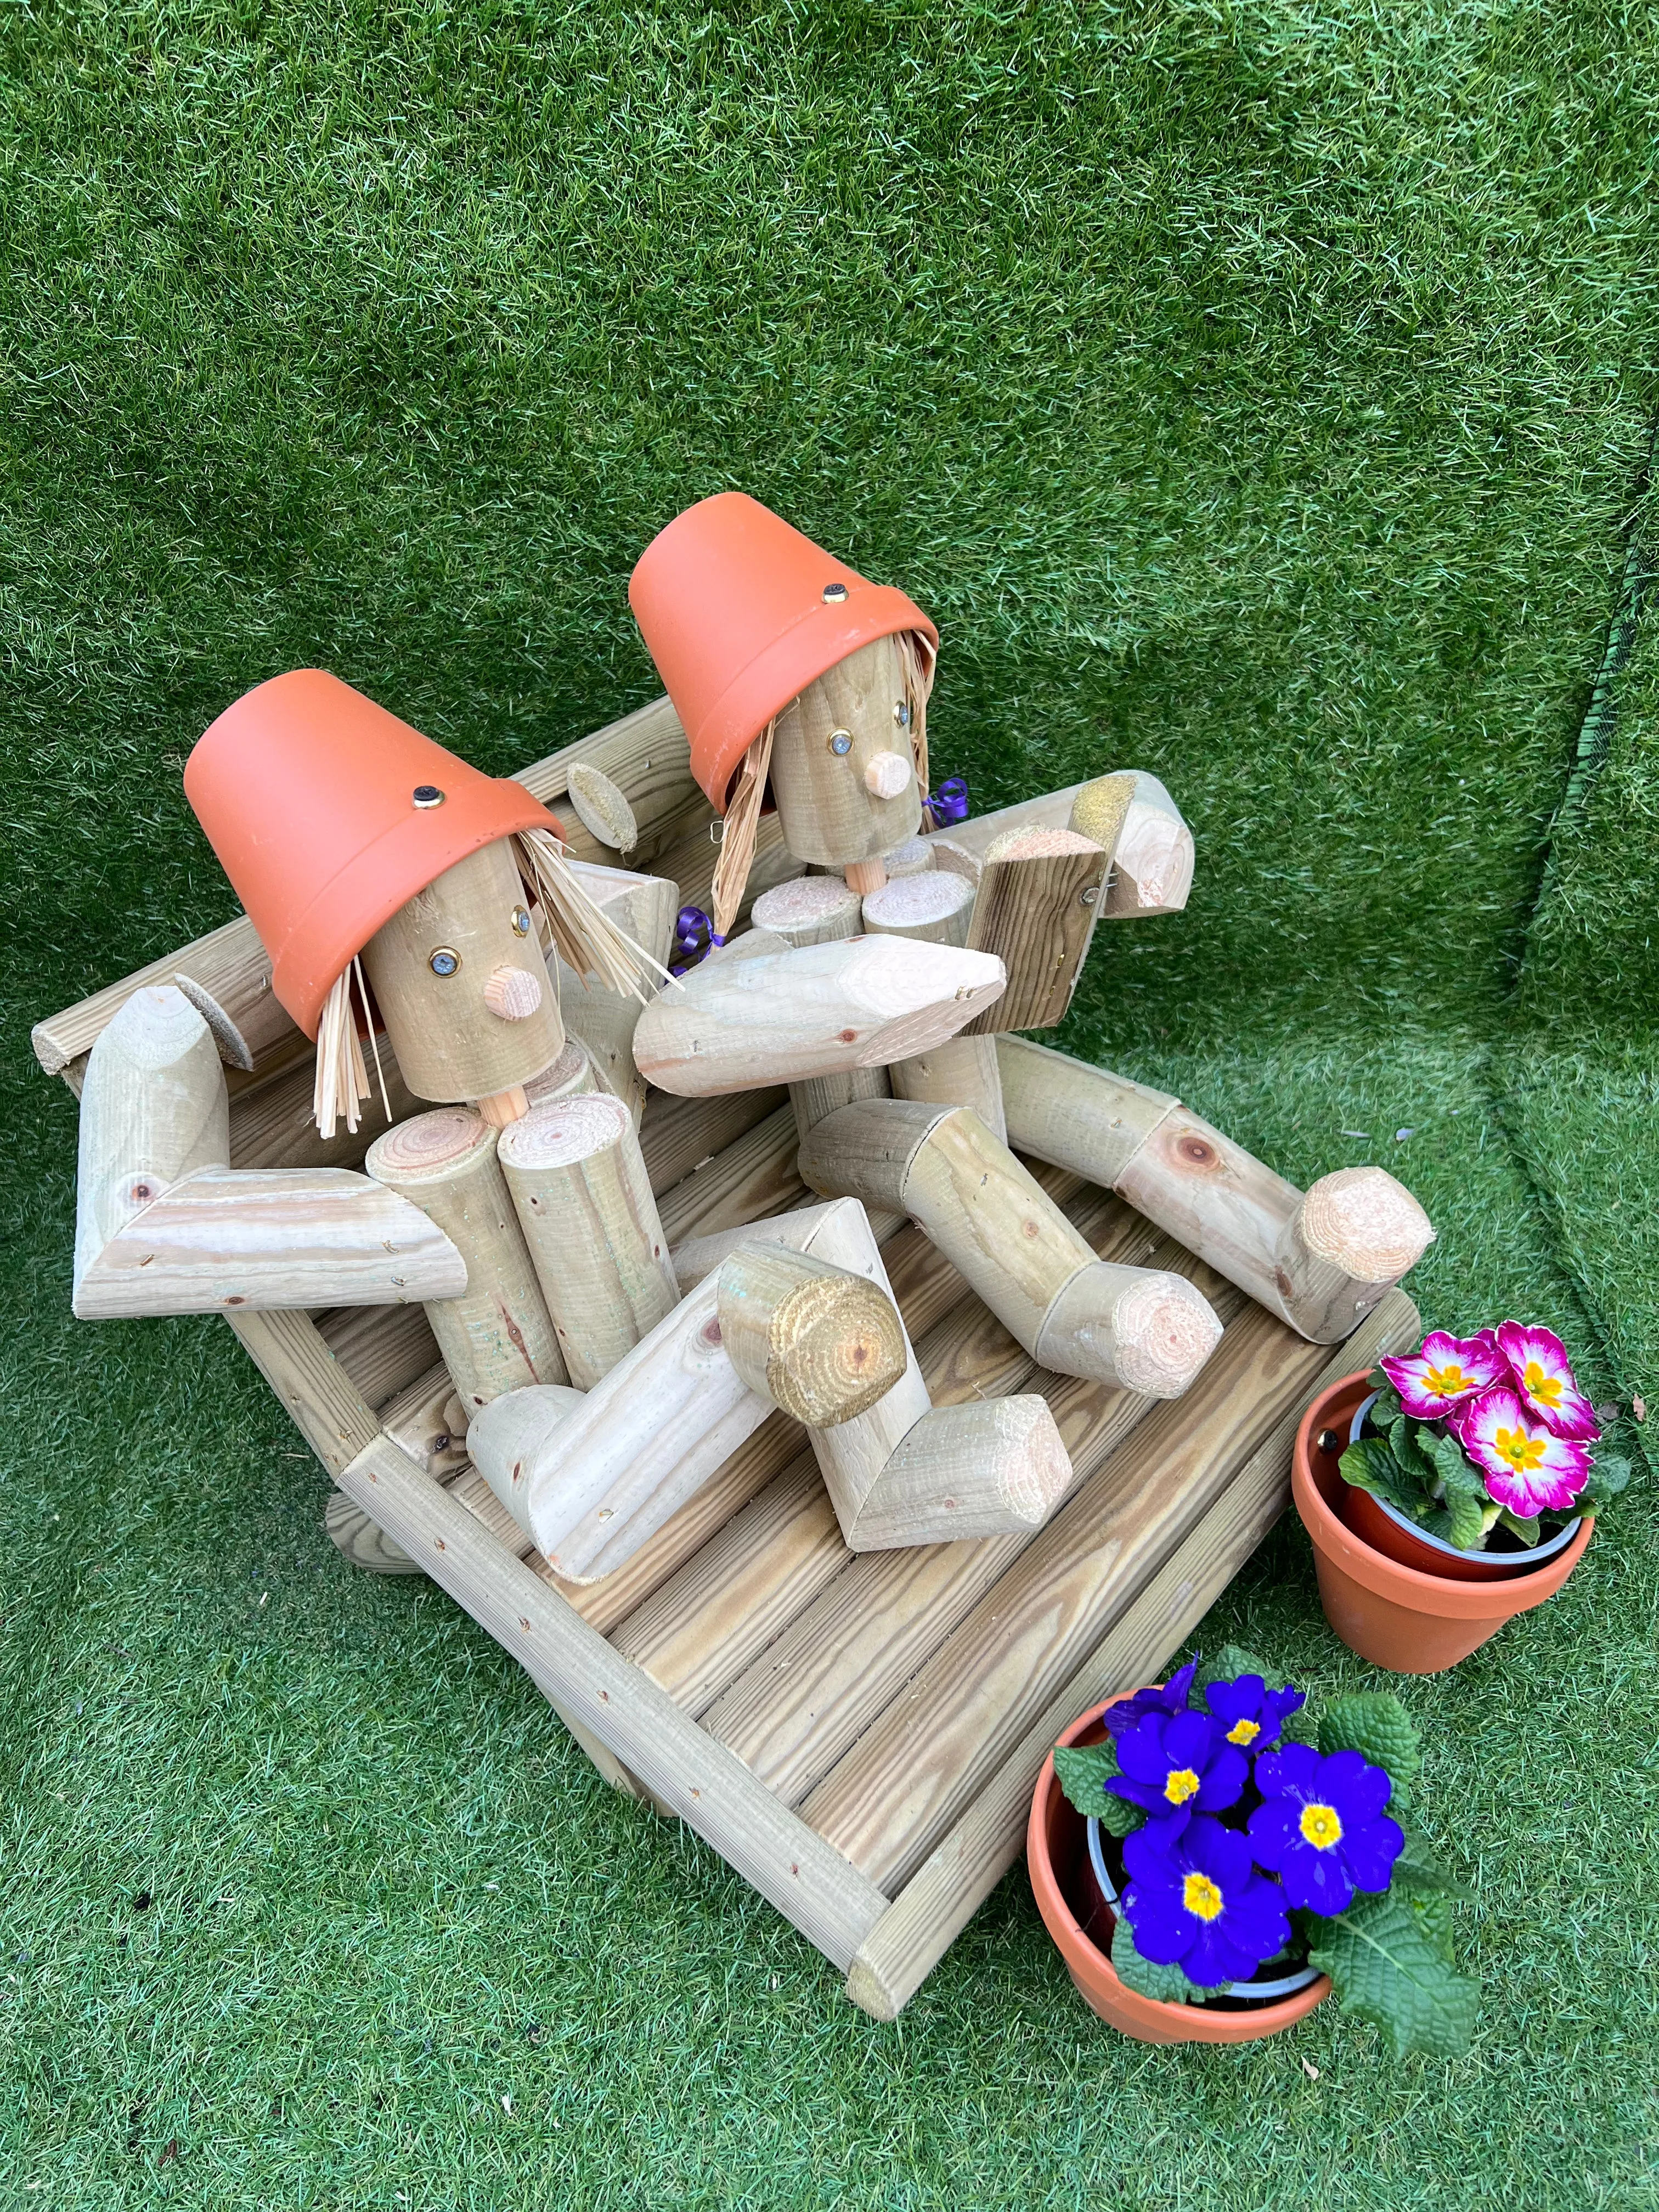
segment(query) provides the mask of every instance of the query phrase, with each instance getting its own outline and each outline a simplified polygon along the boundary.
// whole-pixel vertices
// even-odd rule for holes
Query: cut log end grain
[[[919,835],[909,838],[881,857],[889,882],[930,872],[934,867],[934,853],[927,839]]]
[[[890,880],[863,901],[863,924],[872,933],[882,934],[923,934],[940,938],[951,922],[960,921],[959,929],[949,934],[957,943],[965,942],[969,914],[974,901],[974,889],[963,877],[931,871]]]
[[[620,853],[628,853],[638,843],[640,832],[634,811],[623,792],[608,775],[587,763],[575,763],[569,769],[566,796],[581,823],[599,843]]]
[[[1169,1273],[1150,1272],[1144,1280],[1122,1294],[1115,1310],[1117,1370],[1123,1387],[1153,1399],[1175,1399],[1185,1394],[1222,1339],[1223,1325],[1204,1297],[1184,1278]]]
[[[568,1166],[621,1144],[624,1131],[632,1127],[627,1106],[606,1092],[564,1097],[535,1107],[526,1116],[502,1133],[500,1142],[501,1158],[509,1168],[530,1171]]]
[[[1338,1170],[1314,1182],[1304,1197],[1297,1218],[1301,1238],[1310,1253],[1336,1266],[1358,1283],[1394,1283],[1419,1260],[1436,1234],[1425,1212],[1413,1194],[1383,1169],[1366,1166]]]
[[[838,876],[806,876],[775,886],[755,901],[750,917],[756,929],[773,933],[787,945],[800,945],[832,941],[857,933],[860,924],[860,899]]]
[[[503,964],[494,969],[484,988],[483,999],[488,1012],[496,1018],[509,1022],[526,1020],[540,1008],[544,994],[544,984],[534,974],[526,969]]]
[[[218,1000],[203,985],[186,974],[179,972],[173,976],[174,984],[207,1024],[222,1062],[246,1073],[252,1073],[255,1063],[254,1053],[239,1026]]]
[[[590,1092],[599,1087],[588,1053],[579,1037],[570,1034],[552,1065],[523,1086],[531,1108],[557,1101],[571,1095]]]
[[[1057,829],[1034,824],[1012,828],[993,841],[982,855],[985,865],[1004,860],[1056,857],[1066,854],[1101,849],[1098,841],[1068,829]]]
[[[725,1350],[744,1382],[811,1429],[836,1428],[869,1410],[901,1380],[908,1363],[908,1346],[897,1311],[881,1289],[862,1276],[774,1244],[741,1245],[721,1266],[719,1280],[719,1323]]]
[[[914,772],[912,761],[906,757],[890,750],[873,754],[865,767],[863,779],[866,789],[879,799],[896,799],[908,787]]]
[[[414,1116],[384,1133],[370,1147],[364,1166],[372,1178],[398,1187],[430,1176],[447,1175],[482,1150],[494,1148],[495,1135],[478,1113],[465,1107],[449,1107]]]

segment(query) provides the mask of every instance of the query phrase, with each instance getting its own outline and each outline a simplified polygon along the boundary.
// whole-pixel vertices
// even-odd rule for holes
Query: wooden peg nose
[[[507,1022],[526,1019],[540,1008],[544,992],[539,980],[528,970],[505,964],[495,969],[488,980],[483,994],[486,1008],[491,1014]]]
[[[878,799],[890,799],[897,797],[908,787],[913,771],[910,759],[895,751],[884,750],[873,755],[865,767],[863,779],[866,790]]]

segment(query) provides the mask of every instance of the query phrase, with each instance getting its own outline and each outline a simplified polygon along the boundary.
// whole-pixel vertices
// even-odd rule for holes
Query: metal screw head
[[[828,740],[830,752],[842,758],[852,751],[854,742],[851,733],[844,730],[837,729],[830,732]]]
[[[424,784],[415,787],[412,794],[412,803],[417,810],[427,811],[444,804],[445,793],[434,785]]]
[[[844,583],[832,582],[823,587],[821,597],[824,604],[835,605],[845,602],[848,596],[848,588]]]
[[[524,906],[520,905],[514,908],[512,919],[512,926],[515,933],[521,937],[528,936],[531,927],[531,918],[527,910]]]
[[[445,978],[452,976],[458,971],[461,964],[460,955],[452,948],[441,946],[434,950],[429,957],[428,964],[431,970],[435,975]]]
[[[1332,1454],[1337,1451],[1340,1440],[1334,1431],[1324,1428],[1317,1434],[1316,1447],[1322,1453]]]
[[[895,703],[893,709],[893,718],[896,724],[902,727],[908,726],[911,718],[911,711],[908,702],[902,701]]]

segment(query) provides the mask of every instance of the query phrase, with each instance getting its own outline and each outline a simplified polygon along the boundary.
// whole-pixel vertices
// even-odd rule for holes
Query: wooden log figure
[[[868,1410],[901,1379],[907,1364],[908,1344],[892,1299],[862,1275],[809,1255],[762,1243],[742,1244],[723,1262],[719,1274],[718,1310],[723,1340],[734,1366],[749,1387],[810,1428],[835,1427]]]
[[[628,1105],[637,1130],[643,1113],[647,1088],[632,1054],[634,1032],[647,998],[654,993],[654,979],[641,988],[619,989],[595,975],[581,976],[550,947],[549,957],[566,1030],[582,1042],[602,1084]],[[660,976],[665,976],[681,897],[676,883],[663,878],[576,863],[571,871],[594,904],[629,942],[647,954]]]
[[[1183,1277],[1102,1261],[1032,1178],[969,1109],[945,1109],[892,1100],[850,1105],[821,1121],[800,1148],[799,1173],[811,1188],[909,1213],[1023,1346],[1044,1367],[1164,1398],[1178,1397],[1189,1386],[1219,1340],[1222,1327],[1200,1294]]]
[[[786,848],[801,860],[845,869],[848,884],[860,895],[886,880],[882,857],[916,835],[927,773],[926,713],[939,637],[932,622],[900,591],[872,584],[745,495],[730,491],[702,501],[673,520],[647,548],[630,579],[629,600],[689,737],[693,771],[726,825],[714,889],[714,933],[723,939],[736,920],[763,803],[775,805]]]
[[[699,1097],[878,1066],[912,1055],[958,1032],[1002,992],[1005,974],[1000,961],[982,953],[891,938],[866,937],[791,950],[763,951],[750,958],[707,960],[646,1006],[635,1035],[635,1056],[642,1073],[658,1087]]]
[[[1423,1255],[1436,1233],[1419,1203],[1389,1172],[1375,1166],[1341,1170],[1316,1182],[1305,1195],[1169,1096],[1018,1038],[1004,1037],[998,1046],[1011,1141],[1023,1151],[1108,1186],[1310,1341],[1334,1342],[1348,1334]]]

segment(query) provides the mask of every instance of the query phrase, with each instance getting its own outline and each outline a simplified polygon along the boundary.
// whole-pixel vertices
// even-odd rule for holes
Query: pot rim
[[[1444,1620],[1501,1622],[1547,1601],[1564,1583],[1589,1543],[1596,1516],[1586,1514],[1572,1542],[1541,1569],[1531,1574],[1489,1581],[1464,1582],[1399,1565],[1354,1534],[1328,1504],[1310,1474],[1311,1440],[1317,1427],[1329,1425],[1327,1409],[1347,1390],[1368,1379],[1367,1369],[1339,1379],[1315,1397],[1303,1416],[1291,1456],[1291,1487],[1297,1511],[1318,1550],[1362,1588],[1403,1609]]]
[[[1463,1549],[1431,1534],[1405,1513],[1373,1492],[1367,1492],[1374,1504],[1402,1531],[1436,1553],[1460,1560],[1475,1554],[1511,1569],[1522,1570],[1540,1565],[1556,1557],[1574,1536],[1585,1516],[1575,1514],[1545,1544],[1505,1552],[1488,1551],[1484,1545]],[[1358,1407],[1350,1428],[1350,1442],[1357,1441],[1364,1419],[1381,1392],[1374,1390]]]

